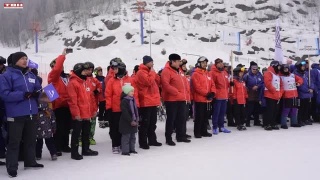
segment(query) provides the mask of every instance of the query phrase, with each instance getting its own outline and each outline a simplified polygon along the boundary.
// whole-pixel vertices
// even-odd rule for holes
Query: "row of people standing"
[[[149,56],[143,56],[143,62],[135,72],[134,76],[129,77],[126,66],[122,60],[117,58],[111,60],[107,77],[102,77],[102,68],[95,69],[93,63],[89,62],[76,64],[70,74],[65,73],[63,66],[67,55],[64,49],[63,54],[50,63],[52,69],[48,76],[48,83],[52,83],[60,95],[58,99],[52,103],[57,125],[54,137],[57,156],[71,152],[71,159],[81,160],[83,155],[94,156],[99,154],[89,148],[93,141],[96,115],[102,128],[108,119],[110,130],[110,136],[112,140],[112,152],[117,154],[121,152],[125,155],[136,152],[132,145],[135,141],[135,133],[139,123],[139,146],[143,149],[148,149],[152,146],[162,146],[157,140],[156,130],[157,118],[157,108],[163,99],[166,108],[167,116],[165,131],[166,145],[175,146],[172,135],[175,129],[177,142],[189,143],[191,136],[186,133],[186,124],[190,102],[194,102],[195,121],[194,126],[194,138],[210,137],[215,134],[232,132],[224,127],[224,119],[229,102],[235,118],[238,130],[246,130],[244,124],[249,125],[249,117],[253,112],[256,125],[259,125],[259,106],[266,106],[263,119],[263,125],[266,130],[278,129],[276,119],[278,118],[279,106],[283,105],[281,120],[282,128],[286,129],[286,117],[290,114],[292,127],[298,127],[304,124],[309,124],[309,108],[311,101],[319,106],[319,64],[314,64],[310,82],[306,70],[306,61],[300,61],[293,67],[281,65],[276,61],[271,62],[270,66],[263,76],[258,71],[258,66],[252,62],[246,75],[242,65],[233,69],[234,77],[230,78],[230,73],[224,64],[222,59],[216,59],[210,70],[207,72],[208,59],[202,56],[198,59],[195,69],[187,77],[186,66],[187,62],[177,54],[170,55],[161,75],[156,74],[153,68],[153,59]],[[17,164],[17,154],[21,137],[10,132],[15,131],[22,133],[21,127],[26,128],[31,131],[37,116],[37,100],[40,94],[41,86],[39,80],[34,74],[27,71],[27,55],[20,52],[11,55],[8,59],[10,66],[5,74],[1,76],[1,98],[5,102],[6,114],[9,121],[9,140],[7,156],[7,168],[9,175],[16,176]],[[33,160],[35,145],[28,142],[25,148],[26,156],[25,167],[44,167]],[[212,134],[207,131],[208,115],[212,115]],[[22,137],[25,142],[32,141],[34,136],[31,132]],[[11,105],[18,102],[23,110],[16,111]],[[82,156],[78,151],[80,138],[82,146]],[[69,134],[72,127],[71,148],[69,146]],[[92,78],[94,68],[97,78]],[[16,77],[20,81],[10,81]],[[294,119],[298,108],[298,118]],[[293,69],[294,76],[288,72]],[[244,109],[249,108],[248,115]],[[17,88],[17,92],[10,90]],[[24,99],[17,99],[22,95]],[[319,115],[318,108],[315,114]],[[135,110],[139,106],[139,112]],[[127,113],[123,113],[125,109]]]

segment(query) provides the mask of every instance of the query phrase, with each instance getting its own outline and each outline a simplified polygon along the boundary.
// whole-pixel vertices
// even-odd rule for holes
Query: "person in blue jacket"
[[[320,65],[319,63],[315,63],[311,65],[312,69],[310,73],[312,80],[314,83],[314,92],[313,96],[314,96],[312,100],[312,116],[314,121],[316,122],[320,122]]]
[[[28,59],[26,54],[22,52],[18,52],[11,54],[8,58],[8,65],[10,61],[10,66],[7,68],[5,73],[0,76],[0,94],[5,106],[8,125],[8,140],[6,160],[7,171],[10,177],[17,177],[18,162],[18,158],[20,142],[23,141],[24,147],[24,168],[40,168],[45,167],[41,164],[38,164],[35,159],[36,135],[36,125],[38,109],[37,100],[40,94],[41,86],[37,77],[33,73],[28,71],[27,62]]]
[[[250,68],[249,66],[248,72],[243,78],[246,85],[248,94],[247,107],[246,126],[250,128],[250,118],[252,114],[254,118],[254,125],[257,126],[261,126],[261,124],[259,120],[259,112],[260,108],[259,99],[259,93],[262,88],[264,83],[263,80],[263,76],[259,71],[257,63],[253,61],[250,62]]]
[[[311,100],[313,96],[314,86],[313,80],[311,78],[310,81],[310,85],[309,82],[309,74],[307,70],[306,69],[306,65],[307,65],[305,61],[299,61],[295,64],[296,68],[294,71],[294,74],[302,78],[303,80],[303,84],[297,87],[298,91],[298,96],[300,100],[300,105],[298,109],[298,122],[299,122],[301,126],[308,125],[312,125],[310,118]]]
[[[0,98],[0,159],[1,159],[5,158],[6,148],[5,137],[4,139],[3,135],[5,132],[2,131],[5,130],[5,109],[3,101]],[[6,59],[1,56],[0,57],[0,74],[2,74],[4,73],[6,68],[5,63],[6,65]],[[0,162],[0,166],[5,165],[5,163],[1,161]]]

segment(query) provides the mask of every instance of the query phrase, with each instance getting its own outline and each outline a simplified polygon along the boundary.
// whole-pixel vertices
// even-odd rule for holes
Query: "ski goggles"
[[[111,67],[117,67],[118,66],[118,62],[114,61],[111,62]]]

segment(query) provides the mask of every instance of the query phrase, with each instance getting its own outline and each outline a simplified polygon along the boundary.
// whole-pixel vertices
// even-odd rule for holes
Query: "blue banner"
[[[26,65],[30,68],[34,69],[38,69],[38,64],[30,59],[28,59],[28,65]]]
[[[52,84],[50,82],[50,84],[43,88],[43,92],[44,91],[51,102],[57,99],[58,97],[59,99],[59,95],[58,93]]]

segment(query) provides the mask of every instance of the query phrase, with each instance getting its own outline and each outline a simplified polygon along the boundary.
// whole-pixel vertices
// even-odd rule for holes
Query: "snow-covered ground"
[[[211,138],[193,139],[190,144],[183,143],[179,143],[174,147],[164,145],[161,147],[153,147],[149,150],[142,150],[136,145],[139,154],[128,157],[112,154],[111,149],[111,141],[108,134],[109,129],[101,129],[97,127],[95,138],[98,144],[90,147],[95,150],[98,150],[100,154],[96,157],[85,157],[80,161],[71,160],[70,154],[65,154],[54,162],[50,160],[49,153],[45,147],[44,150],[43,159],[39,162],[44,164],[46,168],[39,170],[23,170],[23,162],[19,162],[18,179],[25,180],[69,180],[73,179],[80,180],[85,179],[100,180],[114,179],[121,180],[193,180],[197,179],[228,180],[269,180],[273,179],[290,180],[310,179],[315,180],[320,179],[319,168],[320,157],[319,124],[314,124],[313,126],[268,132],[259,127],[252,127],[242,133],[233,128],[232,134],[220,134]],[[159,141],[165,144],[164,135],[164,122],[158,122],[158,127],[157,132]],[[8,179],[5,167],[0,167],[0,180]],[[193,126],[193,121],[188,121],[188,133],[192,136]]]

